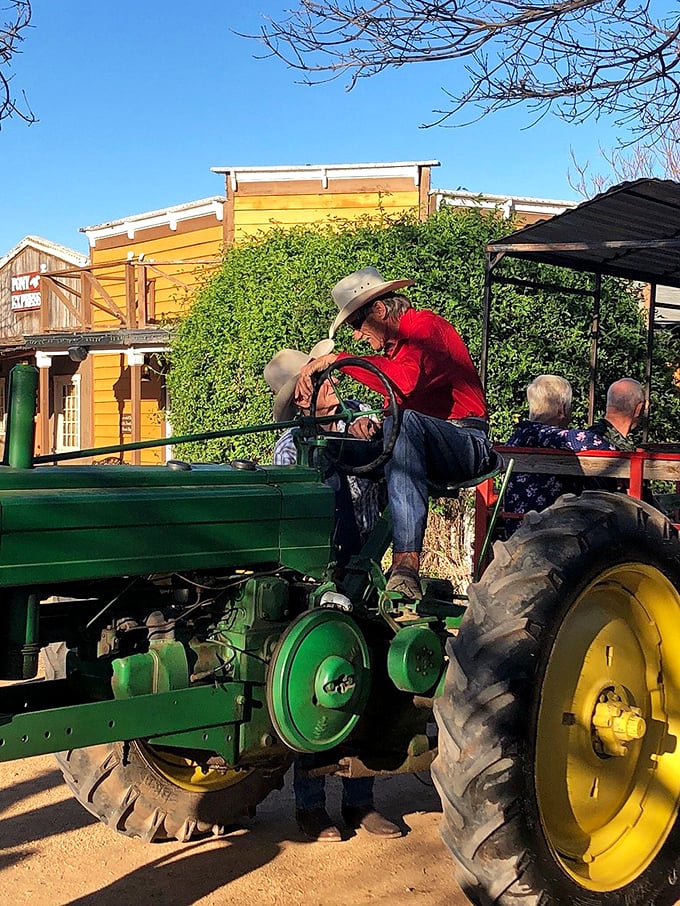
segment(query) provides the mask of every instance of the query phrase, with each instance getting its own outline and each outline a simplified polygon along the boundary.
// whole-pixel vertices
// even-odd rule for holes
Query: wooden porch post
[[[137,294],[138,302],[139,327],[146,327],[148,314],[147,307],[147,268],[140,264],[138,267],[138,273],[137,284],[138,290]]]
[[[125,267],[126,314],[127,320],[126,328],[133,329],[137,327],[136,302],[136,291],[135,266],[132,261],[127,261]]]
[[[430,194],[431,179],[430,166],[419,168],[420,172],[419,187],[419,219],[422,221],[426,220],[430,213]]]
[[[130,371],[131,403],[131,442],[135,443],[141,440],[141,369],[143,361],[143,355],[133,350],[129,350],[127,354],[127,360]],[[133,465],[137,465],[141,464],[141,450],[134,450],[131,454],[131,460]]]
[[[52,361],[52,357],[36,351],[36,365],[39,369],[38,426],[37,434],[39,441],[41,454],[45,455],[53,452],[50,428],[50,370]]]
[[[84,269],[81,272],[81,299],[82,305],[81,309],[82,315],[82,324],[85,329],[92,329],[92,300],[90,276],[89,272]]]

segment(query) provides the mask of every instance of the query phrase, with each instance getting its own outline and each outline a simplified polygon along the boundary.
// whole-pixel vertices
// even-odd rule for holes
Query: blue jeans
[[[294,761],[294,776],[293,783],[297,810],[321,808],[325,808],[325,776],[309,776],[308,771],[317,765],[317,761],[315,755],[298,755]],[[342,808],[359,808],[373,805],[374,777],[362,777],[360,778],[341,778],[343,787],[342,800]]]
[[[483,474],[489,468],[491,445],[483,432],[455,426],[449,422],[405,409],[401,428],[391,458],[385,466],[388,496],[393,522],[393,548],[395,552],[422,551],[428,511],[428,481],[442,485],[465,481]],[[389,437],[392,417],[386,419],[384,434]]]

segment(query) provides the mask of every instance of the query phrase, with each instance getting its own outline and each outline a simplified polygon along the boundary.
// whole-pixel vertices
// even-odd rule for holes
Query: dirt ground
[[[245,826],[223,838],[181,844],[177,843],[147,844],[118,835],[95,820],[71,796],[52,757],[47,756],[0,764],[0,902],[38,906],[126,906],[143,902],[172,906],[242,904],[246,906],[400,906],[465,906],[469,903],[452,879],[452,861],[439,836],[440,804],[428,775],[381,778],[376,782],[376,800],[384,814],[401,821],[405,836],[396,840],[378,840],[361,831],[347,833],[341,844],[316,844],[305,841],[294,822],[290,774],[284,790],[272,793]],[[328,810],[339,819],[339,782],[332,778],[328,784]]]

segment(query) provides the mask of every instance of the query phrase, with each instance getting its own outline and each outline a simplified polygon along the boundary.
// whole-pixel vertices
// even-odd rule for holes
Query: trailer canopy
[[[645,381],[648,407],[651,387],[651,364],[657,300],[657,286],[680,288],[680,182],[646,178],[620,184],[564,213],[521,229],[507,236],[487,243],[483,321],[481,373],[486,384],[490,316],[494,283],[530,286],[572,292],[572,288],[505,277],[496,269],[506,256],[588,272],[594,276],[592,290],[584,290],[593,296],[592,338],[590,370],[589,414],[591,421],[594,413],[601,289],[601,277],[605,275],[623,278],[650,285]],[[680,304],[664,303],[664,309],[680,308]]]

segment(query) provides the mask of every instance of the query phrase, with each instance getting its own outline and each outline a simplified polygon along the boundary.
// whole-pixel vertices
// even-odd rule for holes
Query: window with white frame
[[[71,376],[54,376],[55,443],[55,452],[61,452],[79,449],[81,445],[80,418],[81,403],[80,386],[80,375],[76,374]]]

